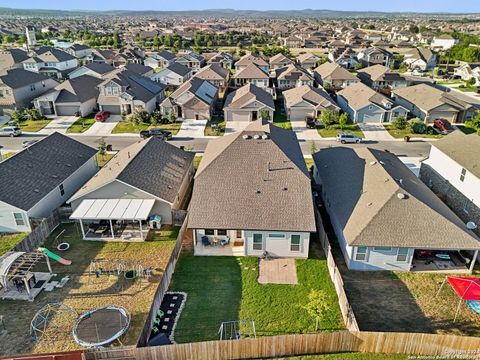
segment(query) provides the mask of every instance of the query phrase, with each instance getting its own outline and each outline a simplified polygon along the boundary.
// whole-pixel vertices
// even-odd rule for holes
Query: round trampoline
[[[85,313],[79,317],[73,328],[73,336],[75,341],[80,345],[86,347],[94,347],[106,345],[120,338],[128,329],[130,322],[130,315],[123,307],[113,305],[104,307],[97,308]]]
[[[131,280],[136,278],[138,276],[138,272],[135,270],[129,270],[124,273],[125,280],[126,279]]]

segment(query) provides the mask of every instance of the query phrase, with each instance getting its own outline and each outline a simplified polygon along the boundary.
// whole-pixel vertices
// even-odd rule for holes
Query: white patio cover
[[[0,285],[5,286],[6,286],[7,279],[10,268],[15,261],[16,260],[25,253],[23,252],[8,252],[1,257],[0,258]]]
[[[70,219],[85,220],[147,220],[155,201],[154,199],[84,199],[75,210],[70,217]]]

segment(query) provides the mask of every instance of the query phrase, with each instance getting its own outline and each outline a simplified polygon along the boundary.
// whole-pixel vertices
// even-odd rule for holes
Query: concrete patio
[[[267,260],[263,259],[260,259],[259,268],[259,272],[258,283],[263,284],[289,284],[294,285],[298,283],[297,278],[297,273],[296,268],[295,259],[278,258],[280,259],[271,259]]]

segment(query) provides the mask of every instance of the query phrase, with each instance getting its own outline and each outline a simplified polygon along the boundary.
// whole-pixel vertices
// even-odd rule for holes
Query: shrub
[[[348,113],[342,113],[338,118],[338,122],[342,130],[348,123],[349,121]]]
[[[333,125],[338,124],[338,115],[335,113],[329,110],[324,110],[326,111],[321,112],[320,119],[321,123],[327,128]]]
[[[23,115],[18,111],[13,111],[10,115],[11,121],[18,122],[23,120]]]
[[[162,118],[163,116],[161,112],[157,110],[158,111],[153,112],[150,118],[150,122],[152,125],[156,125],[162,121]]]
[[[147,111],[143,110],[141,111],[136,111],[131,114],[128,119],[129,119],[129,121],[136,125],[137,125],[143,122],[149,122],[150,120],[150,116]]]
[[[410,129],[411,129],[412,133],[417,134],[425,134],[426,130],[427,132],[427,127],[420,119],[416,118],[409,120],[408,124]]]
[[[29,108],[31,109],[25,109],[23,112],[23,116],[25,119],[33,121],[42,119],[43,118],[42,116],[37,109],[33,108]]]
[[[393,127],[397,129],[402,130],[406,129],[408,124],[405,116],[397,116],[392,122]]]

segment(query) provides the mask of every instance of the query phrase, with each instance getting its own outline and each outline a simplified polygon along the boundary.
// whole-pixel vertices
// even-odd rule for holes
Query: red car
[[[435,119],[434,122],[434,127],[435,127],[440,130],[441,133],[443,134],[447,134],[453,131],[454,130],[452,126],[448,120],[444,119]]]
[[[98,112],[95,116],[95,120],[97,121],[104,122],[110,115],[110,113],[106,111],[100,111],[102,112]]]

